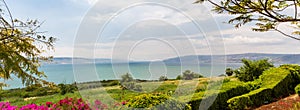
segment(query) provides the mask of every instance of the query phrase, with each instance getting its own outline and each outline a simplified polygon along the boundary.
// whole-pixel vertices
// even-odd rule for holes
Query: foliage
[[[291,73],[290,70],[287,69],[288,65],[287,65],[276,68],[273,68],[266,71],[264,71],[263,75],[261,75],[258,81],[262,81],[261,82],[260,88],[250,92],[241,96],[234,97],[228,100],[230,110],[231,109],[243,109],[255,106],[259,106],[266,103],[272,102],[274,98],[277,98],[287,96],[292,93],[294,92],[294,88],[299,81],[293,76],[299,76],[294,74],[300,74],[296,72]],[[288,68],[293,68],[293,66],[292,66]],[[256,82],[255,82],[253,83],[258,83]]]
[[[40,84],[32,84],[34,85],[30,85],[26,87],[25,86],[25,91],[33,91],[37,89],[42,87],[42,85]]]
[[[226,68],[225,72],[227,76],[232,76],[234,72],[235,71],[231,68]]]
[[[249,90],[253,91],[254,90],[261,88],[262,83],[261,80],[258,79],[253,81],[244,83],[247,85],[248,89]]]
[[[202,78],[203,76],[197,73],[191,71],[191,70],[187,70],[183,72],[182,75],[177,76],[176,80],[177,78],[179,80],[180,79],[187,80],[191,80],[195,78]]]
[[[168,80],[167,76],[160,76],[159,81],[164,81]]]
[[[112,104],[109,106],[106,104],[105,104],[99,100],[96,100],[92,103],[85,102],[83,99],[79,98],[71,98],[65,97],[67,98],[62,99],[57,102],[51,102],[49,101],[40,105],[34,104],[28,104],[23,106],[17,107],[19,106],[13,106],[8,102],[0,102],[0,109],[3,110],[108,110],[113,109],[120,110],[127,109],[126,105],[125,107],[126,102],[116,103]]]
[[[140,85],[136,85],[136,82],[133,78],[129,73],[125,73],[127,74],[121,76],[121,79],[120,83],[121,81],[121,86],[122,90],[129,90],[140,91],[138,92],[142,91],[142,86]]]
[[[245,109],[250,106],[257,106],[272,101],[272,90],[268,88],[262,88],[255,90],[250,92],[250,93],[240,96],[234,97],[228,100],[229,105],[228,105],[230,109],[235,110],[239,109],[237,110]]]
[[[43,72],[38,69],[41,61],[50,61],[51,56],[44,56],[42,53],[48,50],[52,50],[54,42],[55,42],[55,38],[51,37],[43,36],[43,32],[39,32],[38,30],[42,23],[41,23],[36,20],[29,20],[25,22],[21,21],[17,19],[13,19],[11,14],[4,0],[3,0],[1,6],[5,6],[6,12],[1,9],[0,30],[0,79],[9,80],[13,79],[12,76],[13,75],[20,79],[21,79],[22,83],[26,85],[37,83],[50,85],[53,84],[41,79],[46,76]],[[7,13],[10,17],[4,17]],[[4,86],[3,82],[1,85]]]
[[[148,108],[154,110],[173,109],[171,110],[184,109],[188,110],[192,108],[188,105],[184,103],[179,102],[171,98],[170,97],[170,96],[163,94],[158,93],[156,94],[143,94],[130,99],[127,103],[126,105],[129,107],[134,108]]]
[[[3,110],[7,109],[10,110],[14,110],[18,108],[17,106],[13,106],[9,104],[11,103],[7,102],[0,102],[0,109]]]
[[[295,36],[296,35],[300,35],[300,29],[299,31],[300,25],[300,20],[298,17],[298,7],[300,4],[299,0],[287,0],[289,1],[283,0],[254,0],[256,1],[250,0],[222,0],[218,3],[212,0],[198,0],[194,3],[201,3],[205,1],[209,2],[214,6],[213,11],[217,12],[217,13],[221,14],[226,13],[224,14],[236,15],[236,16],[228,21],[228,23],[232,23],[235,24],[235,27],[238,28],[243,25],[251,22],[255,22],[257,27],[252,28],[253,31],[263,32],[268,31],[277,31],[282,34],[288,37],[298,40],[300,40],[300,38]],[[289,23],[291,28],[295,30],[290,33],[284,32],[278,28],[280,23]],[[289,11],[293,13],[285,13]]]
[[[42,86],[38,84],[34,84],[22,89],[15,89],[7,90],[3,90],[0,92],[0,96],[4,97],[2,98],[11,97],[21,97],[25,98],[30,97],[42,96],[51,95],[58,93],[59,93],[59,88],[53,87],[40,87]]]
[[[64,84],[60,83],[62,84],[58,84],[58,86],[60,89],[60,94],[63,95],[67,93],[73,93],[78,90],[77,86],[74,84]]]
[[[213,110],[215,110],[224,109],[228,107],[228,104],[225,102],[229,99],[233,97],[241,95],[250,91],[247,86],[244,82],[236,81],[229,81],[231,82],[224,83],[219,91],[212,90],[207,92],[211,94],[209,94],[205,97],[196,97],[194,98],[190,101],[187,103],[191,104],[193,110],[198,110],[200,105],[200,103],[204,103],[213,100],[214,96],[216,96],[215,100],[214,101],[210,107],[206,109]]]
[[[299,84],[295,87],[295,91],[300,97],[300,84]]]
[[[181,80],[182,79],[182,75],[178,75],[176,78],[176,80]]]
[[[127,73],[121,76],[121,81],[119,82],[123,83],[128,82],[133,82],[134,80],[132,76],[130,75],[132,74]]]
[[[242,81],[253,81],[255,79],[259,78],[259,77],[263,72],[264,71],[270,68],[271,67],[275,66],[267,60],[269,59],[256,60],[252,61],[247,59],[242,59],[242,61],[244,65],[235,71],[237,78]]]

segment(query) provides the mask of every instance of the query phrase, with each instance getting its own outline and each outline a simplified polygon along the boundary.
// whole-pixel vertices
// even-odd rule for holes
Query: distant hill
[[[221,62],[226,58],[226,63],[241,63],[241,59],[245,58],[248,59],[255,60],[267,58],[271,60],[273,63],[278,64],[300,64],[300,54],[273,54],[255,53],[247,53],[243,54],[233,54],[224,56],[218,55],[212,55],[214,56],[206,55],[194,55],[178,57],[171,58],[163,60],[162,61],[167,64],[191,64],[198,63],[199,61],[200,64],[205,63],[211,63],[212,59],[213,58],[216,63]],[[108,64],[111,63],[111,59],[96,59],[78,58],[74,58],[74,61],[85,64],[88,63],[104,64]],[[72,58],[68,57],[61,57],[59,58],[54,58],[52,63],[51,61],[50,64],[72,64]],[[137,61],[130,61],[130,63],[135,64],[144,63],[148,63],[150,62],[144,61],[143,62]],[[128,61],[120,60],[114,60],[114,63],[125,63]]]
[[[171,58],[164,60],[163,61],[168,64],[173,64],[180,63],[180,59],[182,63],[183,62],[195,62],[195,59],[199,58],[198,59],[199,63],[211,63],[212,59],[213,58],[216,63],[220,62],[225,59],[226,59],[226,63],[241,63],[241,59],[246,58],[246,59],[257,60],[266,58],[270,59],[273,63],[280,64],[300,64],[300,54],[273,54],[255,53],[247,53],[243,54],[234,54],[222,56],[220,55],[212,55],[214,56],[206,55],[195,55],[179,57]]]

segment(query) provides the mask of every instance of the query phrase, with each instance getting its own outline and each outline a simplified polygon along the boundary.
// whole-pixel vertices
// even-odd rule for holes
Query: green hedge
[[[295,87],[295,91],[300,97],[300,84],[299,84]]]
[[[250,91],[248,86],[249,85],[243,82],[237,81],[230,81],[232,82],[225,83],[223,84],[221,90],[220,89],[219,93],[213,92],[214,90],[211,92],[211,94],[206,97],[202,98],[202,97],[192,99],[192,100],[188,102],[192,107],[193,110],[198,110],[201,103],[201,102],[204,104],[209,101],[214,99],[214,95],[218,94],[211,106],[207,105],[206,108],[207,106],[209,110],[220,110],[228,107],[228,104],[225,102],[232,97],[238,96],[249,92]]]
[[[275,98],[277,98],[289,95],[289,94],[294,93],[294,88],[299,82],[298,78],[300,69],[299,66],[291,65],[283,65],[283,66],[276,68],[272,68],[266,71],[262,74],[258,80],[262,81],[261,82],[261,88],[258,89],[250,92],[241,96],[234,97],[230,99],[227,101],[229,108],[234,110],[239,109],[244,109],[255,106],[259,106],[263,104],[271,102]]]
[[[143,109],[143,108],[151,110],[163,110],[167,109],[178,110],[180,109],[189,110],[191,109],[191,106],[185,103],[177,101],[178,100],[173,99],[169,96],[165,94],[160,94],[160,93],[158,94],[144,94],[136,96],[132,98],[128,101],[126,105],[131,108],[134,109]]]
[[[228,105],[229,108],[235,110],[240,110],[247,109],[247,107],[255,106],[270,102],[273,98],[272,97],[272,90],[268,88],[262,88],[255,90],[243,95],[231,98],[226,102],[230,105]]]

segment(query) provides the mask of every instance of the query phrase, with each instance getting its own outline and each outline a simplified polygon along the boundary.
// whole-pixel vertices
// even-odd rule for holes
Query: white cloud
[[[247,43],[252,44],[267,43],[275,43],[282,42],[282,39],[278,38],[274,38],[260,37],[251,37],[236,35],[238,36],[224,38],[224,41],[228,44],[240,44]]]
[[[93,5],[99,0],[69,0],[71,1],[79,4],[86,3],[89,5]]]
[[[238,29],[234,29],[231,25],[221,23],[227,20],[224,19],[231,18],[227,15],[222,15],[212,14],[206,7],[202,5],[189,4],[185,1],[177,1],[174,6],[179,9],[179,11],[159,5],[137,5],[135,3],[139,3],[144,2],[147,0],[125,1],[119,1],[115,3],[112,1],[100,1],[94,4],[96,0],[83,0],[87,3],[93,5],[92,12],[85,17],[89,18],[87,22],[91,24],[90,27],[86,28],[83,38],[88,40],[90,36],[95,37],[94,34],[89,35],[93,29],[99,31],[97,26],[100,26],[116,13],[122,9],[128,8],[127,9],[113,17],[115,17],[105,29],[104,34],[103,42],[97,43],[98,47],[94,48],[94,44],[82,44],[79,52],[82,54],[90,52],[89,49],[95,51],[95,57],[110,58],[113,54],[119,57],[128,56],[128,52],[135,43],[144,38],[153,37],[164,39],[173,44],[177,49],[181,51],[180,55],[201,54],[210,54],[212,46],[216,46],[216,41],[221,47],[223,43],[225,43],[226,53],[233,53],[260,52],[265,53],[272,52],[276,53],[281,52],[293,52],[293,44],[296,42],[288,39],[277,33],[271,32],[264,33],[252,32],[250,26],[244,26]],[[160,42],[148,41],[150,42],[145,42],[138,46],[136,48],[132,53],[132,58],[141,60],[150,59],[159,59],[171,57],[175,55],[170,47]],[[199,29],[195,28],[193,23],[190,19],[183,15],[184,13],[191,17],[197,17],[194,20],[198,22],[203,32],[199,32]],[[119,34],[122,38],[118,40],[116,47],[113,42]],[[224,42],[220,41],[221,37],[220,33],[224,34]],[[171,2],[170,0],[161,1],[165,3]],[[117,47],[118,53],[112,50]],[[129,8],[127,7],[135,4],[136,6]],[[218,23],[221,29],[218,31]],[[183,34],[179,31],[187,31]],[[161,22],[151,22],[156,20]],[[174,25],[165,25],[168,23]],[[73,0],[76,1],[84,1],[82,0]],[[175,28],[183,28],[180,30]]]

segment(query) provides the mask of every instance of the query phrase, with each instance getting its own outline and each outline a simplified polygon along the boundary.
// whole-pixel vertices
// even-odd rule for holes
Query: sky
[[[252,24],[242,26],[241,28],[236,29],[233,25],[224,23],[232,16],[211,12],[211,6],[208,4],[192,4],[195,0],[163,0],[159,1],[155,0],[128,0],[124,1],[116,0],[6,0],[14,18],[22,20],[33,19],[37,19],[44,22],[39,31],[47,31],[46,35],[53,36],[59,39],[55,44],[55,51],[50,51],[46,53],[55,57],[76,57],[99,58],[127,59],[134,60],[156,60],[179,56],[192,55],[236,54],[243,53],[266,53],[289,54],[300,54],[300,42],[286,37],[276,32],[255,32],[251,31]],[[280,29],[287,30],[287,28],[284,24]]]

